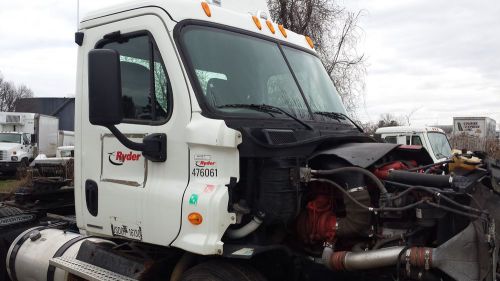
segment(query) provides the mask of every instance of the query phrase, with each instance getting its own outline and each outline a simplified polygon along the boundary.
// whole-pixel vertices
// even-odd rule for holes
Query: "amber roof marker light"
[[[273,35],[274,33],[275,35],[275,29],[271,21],[270,20],[266,20],[266,24]]]
[[[305,38],[307,42],[312,49],[314,49],[314,44],[312,40],[309,36],[305,36]]]
[[[286,30],[283,25],[279,24],[278,27],[280,31],[285,38],[287,38],[287,34]]]
[[[258,17],[254,15],[253,17],[252,15],[252,18],[255,24],[259,30],[262,30],[262,26],[260,21]]]
[[[209,4],[206,2],[202,2],[201,5],[205,13],[208,17],[211,17],[211,12]]]

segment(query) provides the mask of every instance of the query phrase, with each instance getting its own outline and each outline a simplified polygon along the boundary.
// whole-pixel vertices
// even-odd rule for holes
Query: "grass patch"
[[[24,182],[23,180],[7,179],[5,180],[0,180],[0,193],[9,193],[13,191],[22,185]]]

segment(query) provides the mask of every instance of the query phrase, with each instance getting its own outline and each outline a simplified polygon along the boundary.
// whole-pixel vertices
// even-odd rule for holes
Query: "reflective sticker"
[[[215,185],[211,184],[207,184],[204,189],[203,192],[206,193],[210,193],[214,191],[216,187]]]
[[[195,206],[197,205],[199,196],[196,194],[192,194],[189,199],[189,204],[191,205],[195,205]]]
[[[254,251],[254,249],[252,248],[244,248],[240,249],[232,253],[232,255],[246,256],[250,256],[253,255]]]
[[[209,161],[213,158],[212,157],[211,155],[203,154],[196,154],[198,155],[194,155],[194,160],[197,161]]]

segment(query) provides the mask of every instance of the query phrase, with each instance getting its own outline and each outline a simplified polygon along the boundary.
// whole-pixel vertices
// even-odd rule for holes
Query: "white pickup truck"
[[[419,145],[424,147],[429,153],[435,163],[442,161],[452,156],[452,149],[444,131],[441,129],[433,127],[423,127],[401,126],[397,126],[393,127],[385,127],[377,129],[375,134],[378,135],[388,143],[394,143],[406,145]]]

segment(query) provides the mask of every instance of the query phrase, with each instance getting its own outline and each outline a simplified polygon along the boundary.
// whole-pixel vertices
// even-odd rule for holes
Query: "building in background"
[[[59,118],[59,130],[68,131],[74,131],[75,103],[75,98],[71,97],[36,97],[32,98],[28,98],[20,99],[16,102],[15,109],[16,112],[25,112],[36,113],[53,116]]]

